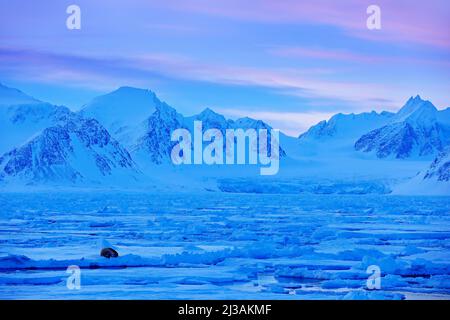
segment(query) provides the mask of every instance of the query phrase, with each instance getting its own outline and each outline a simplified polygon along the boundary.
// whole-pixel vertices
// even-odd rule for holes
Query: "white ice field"
[[[218,192],[170,193],[81,192],[0,193],[0,299],[419,299],[450,299],[450,197],[423,197],[380,195],[239,194]],[[368,290],[366,269],[373,264],[381,269],[380,289]],[[65,271],[70,264],[81,267],[80,289],[69,289],[67,285],[69,274]],[[108,241],[119,253],[119,258],[107,259],[99,256],[102,241]]]

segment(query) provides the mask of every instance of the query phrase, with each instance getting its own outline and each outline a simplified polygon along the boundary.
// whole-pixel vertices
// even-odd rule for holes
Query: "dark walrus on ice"
[[[108,258],[113,258],[118,257],[118,252],[115,250],[111,248],[103,248],[101,251],[101,256]]]

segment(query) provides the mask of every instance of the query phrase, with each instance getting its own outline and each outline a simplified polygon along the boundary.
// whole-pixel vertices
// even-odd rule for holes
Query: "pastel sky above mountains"
[[[410,96],[418,94],[431,101],[440,109],[450,106],[450,2],[443,0],[399,0],[395,1],[381,0],[319,0],[313,1],[277,0],[200,0],[154,1],[84,0],[64,1],[0,0],[0,82],[20,89],[40,99],[77,109],[94,97],[125,85],[152,89],[161,98],[188,116],[209,107],[230,117],[249,116],[262,119],[290,134],[296,135],[311,125],[338,112],[348,113],[375,110],[398,110]],[[80,5],[82,15],[82,29],[70,31],[66,27],[66,7],[71,4]],[[367,30],[366,25],[366,8],[373,3],[381,7],[382,30]]]

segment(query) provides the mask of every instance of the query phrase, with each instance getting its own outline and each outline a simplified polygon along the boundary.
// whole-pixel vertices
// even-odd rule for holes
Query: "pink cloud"
[[[337,26],[354,36],[376,41],[410,42],[436,46],[450,49],[450,3],[446,0],[429,0],[425,2],[420,0],[378,0],[374,1],[362,0],[343,0],[339,1],[331,0],[300,1],[296,0],[248,0],[244,1],[238,0],[217,1],[211,0],[169,0],[164,5],[176,10],[186,11],[247,21],[257,21],[261,22],[299,24],[304,23]],[[382,20],[382,30],[373,31],[366,29],[367,7],[372,4],[380,5]]]
[[[37,79],[41,81],[59,83],[63,81],[67,84],[97,87],[112,87],[119,83],[127,83],[131,84],[148,83],[156,74],[178,79],[202,81],[214,83],[244,86],[257,86],[270,88],[287,95],[303,97],[337,99],[360,104],[368,102],[377,97],[384,97],[394,100],[392,96],[393,89],[376,83],[364,83],[352,81],[333,81],[322,78],[323,74],[320,70],[316,75],[313,70],[294,68],[285,68],[249,67],[237,65],[226,65],[206,63],[176,55],[158,54],[123,57],[107,57],[83,56],[31,51],[8,50],[0,48],[0,70],[6,74],[25,76],[29,79]],[[397,93],[395,98],[399,97]]]
[[[299,58],[309,58],[331,60],[347,61],[369,63],[377,61],[383,60],[383,58],[375,56],[364,55],[346,51],[329,50],[312,48],[300,47],[283,47],[269,50],[269,52],[277,56]]]
[[[303,97],[336,99],[359,103],[370,101],[376,97],[390,97],[391,90],[382,85],[374,83],[364,83],[353,81],[333,81],[324,79],[322,70],[315,71],[307,69],[291,68],[279,68],[251,67],[236,65],[230,65],[210,64],[175,56],[146,55],[138,57],[131,62],[132,67],[144,70],[157,71],[175,78],[204,81],[225,84],[259,86],[277,89],[282,93],[289,95]]]
[[[442,60],[417,58],[405,56],[394,57],[396,56],[385,56],[373,54],[363,54],[342,50],[317,48],[297,47],[279,47],[277,48],[269,49],[268,52],[273,55],[281,57],[300,58],[306,58],[324,60],[330,60],[354,62],[367,63],[378,63],[411,64],[434,65],[438,65],[444,67],[450,67],[450,61]]]

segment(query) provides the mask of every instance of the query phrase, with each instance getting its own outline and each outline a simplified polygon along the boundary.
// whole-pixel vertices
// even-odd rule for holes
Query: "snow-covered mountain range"
[[[397,113],[387,112],[377,112],[354,114],[337,114],[328,121],[321,121],[299,137],[302,147],[307,154],[335,153],[337,151],[357,152],[371,154],[378,158],[396,158],[400,159],[411,158],[425,158],[430,159],[450,143],[450,108],[440,111],[429,101],[422,100],[420,96],[410,98],[407,102]]]
[[[75,114],[69,113],[64,120],[60,119],[60,123],[44,129],[29,140],[0,157],[0,179],[8,180],[38,183],[57,181],[95,183],[137,180],[139,176],[139,172],[127,150],[111,137],[107,130],[94,119],[87,119]]]
[[[410,98],[403,108],[396,114],[391,117],[386,125],[380,128],[375,129],[362,136],[355,144],[355,149],[364,152],[374,152],[378,158],[383,158],[391,156],[397,158],[407,158],[417,156],[432,156],[441,151],[450,143],[450,110],[438,111],[431,102],[422,100],[419,95],[414,98]]]
[[[203,131],[214,127],[225,133],[225,129],[271,129],[270,125],[260,120],[247,117],[235,120],[228,119],[208,108],[196,115],[185,117],[159,98],[152,91],[128,87],[122,87],[110,93],[97,97],[85,105],[76,113],[63,106],[56,106],[33,98],[18,90],[0,85],[0,180],[3,185],[19,182],[25,184],[45,184],[50,182],[76,184],[128,185],[138,181],[150,183],[157,176],[158,184],[170,177],[188,184],[194,169],[175,167],[170,161],[170,153],[174,143],[170,138],[172,130],[184,127],[192,132],[194,121],[203,121]],[[450,144],[450,109],[439,111],[431,103],[418,97],[412,98],[396,113],[391,112],[351,114],[337,114],[327,121],[322,121],[297,138],[280,133],[280,154],[284,168],[283,179],[291,179],[323,172],[323,178],[333,179],[334,172],[343,171],[337,159],[344,159],[344,163],[351,164],[347,174],[355,179],[371,173],[375,178],[377,170],[368,169],[376,165],[383,172],[392,167],[392,172],[399,172],[394,179],[412,177]],[[196,180],[204,171],[214,178],[215,172],[202,166],[195,169]],[[236,171],[239,175],[247,177],[254,172],[247,167]],[[449,167],[444,165],[439,172],[440,177],[448,176]],[[413,160],[404,164],[402,159]]]
[[[228,119],[208,108],[196,115],[185,117],[166,103],[159,100],[157,96],[152,91],[127,87],[122,87],[117,90],[96,98],[81,109],[80,114],[85,117],[91,117],[97,119],[119,142],[123,144],[143,167],[147,167],[149,162],[156,164],[166,164],[171,163],[170,154],[175,142],[171,142],[171,133],[178,128],[184,128],[193,133],[194,121],[202,121],[204,131],[210,129],[219,129],[225,138],[226,129],[272,129],[269,125],[260,120],[245,118],[234,120]],[[285,150],[279,149],[282,157],[286,155]]]

